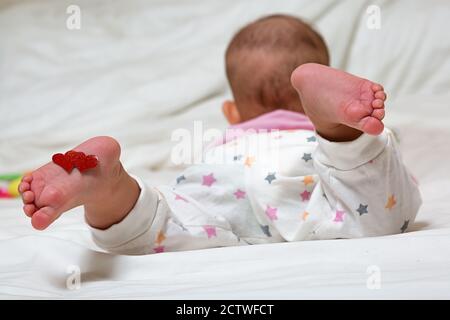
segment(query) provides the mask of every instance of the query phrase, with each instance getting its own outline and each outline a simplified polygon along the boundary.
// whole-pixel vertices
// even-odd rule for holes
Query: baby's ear
[[[241,118],[235,102],[230,100],[227,100],[223,103],[222,108],[223,114],[231,125],[237,124],[241,122]]]

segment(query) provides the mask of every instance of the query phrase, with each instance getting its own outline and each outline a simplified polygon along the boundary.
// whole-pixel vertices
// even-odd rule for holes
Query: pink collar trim
[[[275,130],[309,130],[313,131],[314,127],[312,123],[306,115],[296,112],[286,110],[278,109],[277,110],[264,114],[255,118],[235,125],[231,125],[226,131],[226,133],[223,137],[222,141],[217,141],[209,147],[213,147],[227,143],[248,133],[255,132]]]

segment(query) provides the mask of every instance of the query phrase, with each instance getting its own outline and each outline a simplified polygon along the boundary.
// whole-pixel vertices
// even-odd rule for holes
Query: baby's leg
[[[73,150],[96,155],[99,161],[97,167],[81,173],[76,168],[69,174],[62,168],[51,161],[28,175],[24,176],[19,188],[24,204],[23,210],[27,216],[31,217],[31,222],[34,228],[41,230],[45,229],[63,213],[75,207],[83,205],[85,209],[86,220],[92,227],[104,229],[122,220],[133,207],[139,197],[140,189],[135,180],[126,173],[119,160],[120,148],[118,142],[109,137],[96,137],[86,141],[78,146]]]
[[[421,205],[420,191],[402,161],[395,139],[389,130],[385,130],[382,121],[384,117],[384,103],[386,96],[381,85],[372,82],[332,68],[316,64],[306,64],[296,68],[291,77],[291,82],[298,92],[305,112],[314,124],[319,135],[317,148],[313,154],[314,168],[317,172],[318,180],[305,210],[310,217],[315,217],[320,223],[320,227],[314,230],[313,234],[302,236],[317,239],[346,238],[392,234],[403,232],[411,225]],[[300,231],[295,235],[303,235]]]
[[[291,79],[292,84],[299,94],[305,112],[315,126],[317,132],[323,137],[331,141],[350,141],[356,139],[363,132],[373,135],[378,135],[383,131],[384,105],[386,95],[381,85],[323,65],[310,63],[299,66],[292,74]]]

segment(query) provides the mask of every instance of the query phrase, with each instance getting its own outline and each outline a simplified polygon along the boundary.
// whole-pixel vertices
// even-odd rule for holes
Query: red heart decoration
[[[58,153],[53,155],[52,160],[53,162],[61,167],[66,171],[69,173],[71,172],[74,166],[70,160],[63,154],[62,153]]]
[[[72,150],[65,152],[65,157],[75,165],[76,162],[81,161],[85,158],[85,154],[83,152],[79,152]]]
[[[63,154],[59,153],[54,155],[52,159],[54,163],[62,167],[69,173],[75,166],[81,172],[96,167],[98,163],[98,158],[94,155],[90,155],[86,156],[85,153],[71,150]]]
[[[80,172],[82,172],[89,169],[94,168],[97,166],[98,161],[96,156],[92,155],[87,155],[89,156],[85,156],[82,161],[78,161],[76,164],[76,166]]]
[[[70,160],[74,167],[78,168],[78,170],[80,166],[83,166],[83,163],[86,156],[83,152],[79,152],[71,150],[65,153],[66,158]]]

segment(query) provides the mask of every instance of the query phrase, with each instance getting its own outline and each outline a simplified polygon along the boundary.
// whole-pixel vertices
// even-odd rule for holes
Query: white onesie
[[[363,134],[356,140],[349,142],[331,142],[308,130],[290,130],[258,133],[242,136],[232,141],[215,147],[205,153],[204,163],[187,168],[176,180],[173,186],[152,187],[135,177],[141,189],[140,196],[131,212],[119,223],[105,230],[91,228],[94,240],[99,246],[110,252],[122,254],[145,254],[206,248],[275,242],[379,236],[404,232],[413,221],[421,204],[421,197],[415,181],[403,164],[393,134],[386,128],[379,136]]]

